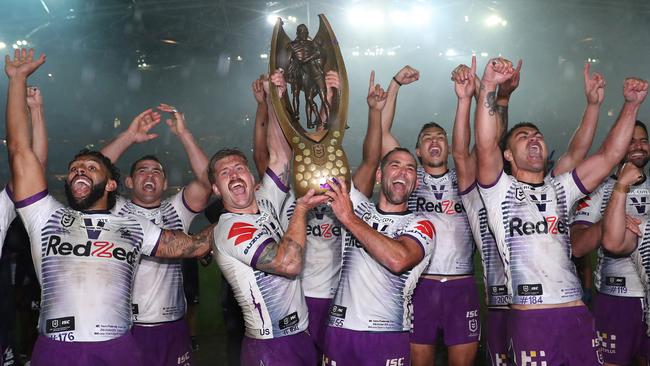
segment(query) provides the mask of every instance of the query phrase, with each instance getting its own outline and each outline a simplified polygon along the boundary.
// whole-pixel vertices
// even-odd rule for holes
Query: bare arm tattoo
[[[257,269],[267,272],[288,277],[293,277],[299,274],[302,268],[303,258],[303,245],[293,240],[292,238],[285,235],[279,243],[272,243],[266,246],[258,259],[256,265]]]
[[[508,106],[498,105],[498,103],[496,106],[496,110],[500,117],[501,129],[503,135],[507,130],[508,126]],[[501,138],[501,136],[498,137]]]
[[[496,112],[496,91],[492,91],[487,93],[486,98],[484,104],[485,107],[489,109],[489,112],[490,116],[494,116]]]
[[[157,250],[155,254],[156,257],[177,258],[181,258],[201,256],[207,252],[213,243],[213,234],[214,224],[207,227],[197,234],[190,236],[179,230],[163,230],[159,241]]]
[[[290,169],[289,162],[287,161],[284,165],[283,170],[278,177],[284,185],[287,185],[289,183]]]

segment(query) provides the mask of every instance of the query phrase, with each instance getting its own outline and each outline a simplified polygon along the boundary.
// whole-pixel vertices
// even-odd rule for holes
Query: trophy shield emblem
[[[304,24],[298,25],[296,40],[291,40],[284,30],[282,20],[278,18],[273,32],[269,66],[271,73],[279,68],[283,69],[288,86],[284,96],[280,96],[276,87],[271,86],[270,91],[271,100],[281,128],[293,151],[292,167],[293,179],[293,188],[298,198],[312,188],[318,193],[323,193],[328,189],[327,180],[343,177],[350,187],[350,170],[347,157],[342,147],[342,142],[347,124],[347,113],[349,99],[348,82],[346,70],[337,40],[326,17],[320,13],[319,30],[313,39],[309,37],[309,31]],[[339,87],[335,91],[330,104],[327,100],[327,88],[325,84],[325,75],[330,71],[335,71],[339,78]],[[304,108],[305,126],[301,123],[301,108]],[[301,95],[304,102],[301,107]]]

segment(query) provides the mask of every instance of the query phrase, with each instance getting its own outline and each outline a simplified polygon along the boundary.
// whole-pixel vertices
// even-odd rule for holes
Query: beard
[[[87,210],[89,208],[99,200],[103,197],[104,193],[108,180],[106,179],[98,184],[94,184],[90,192],[87,197],[81,199],[77,199],[73,196],[71,187],[67,181],[65,183],[65,193],[69,206],[73,209],[79,211]]]

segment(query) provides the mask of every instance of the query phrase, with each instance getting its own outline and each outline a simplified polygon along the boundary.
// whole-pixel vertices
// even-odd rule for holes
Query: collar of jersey
[[[79,211],[82,212],[84,214],[109,214],[111,213],[110,210],[83,210]]]
[[[543,181],[539,183],[531,183],[523,181],[519,181],[518,179],[518,182],[523,184],[528,185],[532,187],[541,187],[545,185],[545,182]]]
[[[424,174],[425,172],[426,176],[430,178],[439,179],[443,177],[449,173],[450,171],[448,168],[443,174],[437,175],[430,174],[423,168],[422,167]]]
[[[129,202],[138,207],[143,208],[141,209],[151,210],[156,209],[161,207],[161,204],[160,204],[156,206],[150,207],[145,207],[137,204],[131,200],[129,200]],[[162,203],[162,200],[161,201]]]
[[[377,212],[383,215],[401,215],[399,216],[407,215],[411,213],[411,211],[407,209],[407,210],[399,212],[386,212],[380,209],[378,205],[379,204],[375,204],[375,209],[376,207]]]

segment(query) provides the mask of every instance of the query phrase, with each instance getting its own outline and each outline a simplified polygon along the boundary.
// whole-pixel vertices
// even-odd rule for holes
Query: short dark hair
[[[418,134],[415,147],[418,148],[420,144],[420,139],[425,130],[431,128],[437,128],[443,131],[444,134],[447,135],[446,131],[442,126],[435,122],[429,122],[424,124]]]
[[[240,150],[236,148],[225,148],[218,151],[211,157],[208,168],[208,177],[211,184],[215,184],[215,180],[214,176],[216,172],[215,171],[215,166],[218,161],[231,156],[237,156],[243,159],[246,164],[248,164],[248,160],[245,154]]]
[[[108,173],[108,178],[114,180],[119,188],[120,182],[120,174],[119,170],[115,164],[107,157],[99,151],[86,149],[82,149],[77,153],[69,163],[68,168],[75,161],[83,157],[93,157],[97,159],[104,167]],[[107,205],[108,209],[112,209],[115,204],[118,193],[118,189],[116,189],[108,193],[108,197]]]
[[[132,163],[131,168],[130,166],[130,171],[129,175],[132,176],[135,172],[137,164],[143,161],[148,161],[148,160],[157,162],[161,166],[163,174],[163,176],[166,176],[166,172],[164,166],[157,156],[150,154],[143,156]]]
[[[531,128],[539,132],[539,128],[532,122],[519,122],[510,128],[503,136],[499,144],[502,154],[507,148],[508,140],[513,134],[515,130],[526,127]],[[502,155],[503,163],[503,169],[506,174],[511,174],[511,165],[509,161],[507,161]]]
[[[635,127],[639,127],[643,129],[646,135],[646,137],[648,136],[648,132],[647,127],[645,123],[639,120],[636,120],[635,123]]]
[[[411,152],[407,149],[402,147],[395,147],[395,148],[386,153],[380,162],[380,170],[384,171],[383,170],[383,169],[388,162],[388,159],[391,154],[398,152],[405,152],[407,153],[415,159],[415,158]]]

